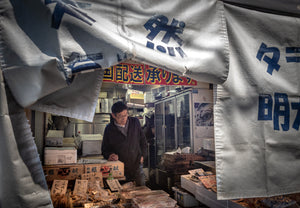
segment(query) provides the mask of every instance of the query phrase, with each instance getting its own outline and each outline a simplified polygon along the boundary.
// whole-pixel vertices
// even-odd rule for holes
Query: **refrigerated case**
[[[173,96],[168,97],[155,102],[155,126],[156,148],[156,165],[160,162],[162,155],[166,152],[174,151],[179,147],[181,148],[190,147],[191,153],[197,152],[197,150],[203,147],[203,141],[209,139],[213,139],[213,92],[209,89],[189,89],[189,90],[181,92]]]

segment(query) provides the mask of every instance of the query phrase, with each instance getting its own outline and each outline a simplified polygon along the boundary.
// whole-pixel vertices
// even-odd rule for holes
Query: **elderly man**
[[[143,161],[146,156],[147,150],[147,145],[145,136],[141,128],[140,121],[136,118],[128,116],[127,107],[123,102],[120,101],[115,103],[112,107],[112,119],[105,129],[103,138],[102,147],[102,153],[105,159],[112,161],[119,160],[124,162],[126,181],[135,181],[137,186],[145,185],[145,176],[143,170]]]

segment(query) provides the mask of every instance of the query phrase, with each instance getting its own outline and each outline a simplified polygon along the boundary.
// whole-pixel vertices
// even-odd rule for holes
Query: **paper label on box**
[[[56,179],[65,180],[74,180],[80,177],[81,174],[83,174],[83,165],[60,165],[54,165],[50,166],[45,166],[43,167],[45,176],[47,181],[51,181]]]
[[[101,168],[101,164],[86,164],[84,165],[85,169],[85,173],[98,173],[102,172],[100,170]]]
[[[73,192],[73,194],[86,194],[88,186],[88,180],[76,180],[75,185]]]
[[[106,180],[107,183],[111,191],[117,191],[122,189],[122,187],[117,179],[109,179],[111,180]]]
[[[68,180],[54,180],[52,186],[51,191],[51,195],[62,195],[66,194],[68,182]]]
[[[98,181],[100,182],[100,186],[103,187],[104,187],[103,181],[103,177],[101,172],[97,172],[99,173],[86,173],[81,175],[81,179],[84,180],[94,181]]]
[[[110,172],[114,178],[115,177],[124,177],[124,163],[123,163],[119,161],[108,161],[108,162],[100,164],[85,164],[85,173],[94,173],[101,172],[103,177],[103,178],[107,178]]]
[[[63,148],[45,148],[44,155],[44,164],[46,165],[65,164],[72,164],[77,162],[77,150],[74,148],[70,148],[66,149],[67,147]]]

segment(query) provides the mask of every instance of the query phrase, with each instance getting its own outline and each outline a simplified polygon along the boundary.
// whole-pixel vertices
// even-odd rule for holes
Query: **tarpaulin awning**
[[[17,101],[24,107],[33,105],[31,109],[36,109],[34,104],[39,103],[38,110],[49,111],[55,107],[38,100],[46,97],[70,85],[74,74],[90,70],[107,68],[128,59],[149,64],[182,75],[201,81],[216,83],[221,83],[225,81],[228,73],[228,43],[222,2],[207,0],[197,1],[191,0],[183,2],[179,0],[159,1],[133,1],[128,0],[122,1],[64,1],[48,0],[42,1],[28,0],[20,2],[13,0],[0,2],[0,7],[2,11],[1,19],[2,55],[2,68],[6,81]],[[88,118],[84,117],[81,119],[92,120],[93,111],[90,106],[84,106],[90,113]],[[97,93],[86,90],[86,94],[93,98]],[[66,107],[64,114],[68,114]],[[100,77],[96,83],[101,82]]]

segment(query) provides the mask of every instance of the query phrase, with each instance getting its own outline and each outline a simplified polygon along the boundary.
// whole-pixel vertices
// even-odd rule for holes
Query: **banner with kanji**
[[[217,85],[216,96],[216,103],[214,109],[217,182],[218,199],[250,198],[255,197],[280,195],[300,192],[300,90],[299,86],[300,74],[300,43],[299,34],[300,22],[298,18],[266,13],[242,8],[235,6],[225,5],[225,12],[228,28],[228,34],[230,42],[230,71],[227,81],[222,85]]]
[[[187,77],[180,76],[174,73],[155,67],[143,64],[120,63],[120,64],[111,67],[104,70],[104,74],[103,81],[106,82],[110,82],[126,84],[151,85],[189,85],[193,86],[197,85],[197,81]]]
[[[123,62],[129,61],[148,64],[165,70],[156,70],[144,67],[142,71],[136,70],[131,76],[126,67],[116,71],[115,79],[123,83],[132,82],[139,84],[142,78],[149,83],[174,84],[191,82],[168,72],[208,83],[222,83],[226,80],[228,73],[228,41],[224,22],[223,3],[216,0],[169,0],[157,1],[125,0],[119,1],[99,0],[95,1],[87,0],[0,0],[0,64],[5,82],[0,85],[8,88],[0,91],[0,98],[6,91],[14,97],[17,103],[9,107],[19,106],[37,111],[89,121],[93,121],[104,74],[104,70]],[[12,144],[14,140],[12,129],[7,127],[8,122],[0,124],[0,136],[8,137],[1,142],[9,141],[10,143],[0,145],[0,152],[5,154],[9,148],[16,150],[4,157],[0,157],[0,188],[6,192],[0,191],[0,207],[51,207],[50,196],[42,196],[38,183],[34,183],[35,175],[28,173],[28,169],[35,173],[39,169],[23,163],[29,158],[23,152],[25,148],[23,144],[18,148]],[[15,155],[21,155],[20,160],[16,160]],[[6,103],[4,95],[0,102]],[[4,119],[9,118],[1,114],[0,118]],[[12,170],[25,170],[17,173]],[[32,151],[36,158],[40,157]]]
[[[95,0],[0,0],[0,62],[2,74],[0,96],[1,108],[7,104],[6,94],[16,100],[9,107],[9,113],[21,112],[23,108],[89,121],[93,119],[103,78],[117,83],[146,84],[194,84],[194,80],[215,84],[217,89],[215,94],[214,119],[218,199],[227,199],[260,197],[300,192],[300,166],[299,101],[300,97],[299,76],[299,15],[286,16],[284,10],[277,14],[275,8],[285,7],[288,3],[278,0],[267,9],[269,13],[263,12],[256,6],[254,11],[247,7],[237,7],[242,3],[237,1],[201,0],[125,0],[119,1]],[[31,207],[46,206],[50,199],[47,194],[40,198],[40,188],[46,191],[36,180],[44,180],[44,177],[36,177],[37,168],[24,163],[28,158],[25,150],[31,146],[17,145],[14,140],[24,141],[20,130],[14,123],[21,120],[16,117],[10,121],[6,111],[0,117],[0,134],[4,145],[0,145],[0,152],[4,155],[0,159],[0,186],[4,191],[0,191],[0,207]],[[146,64],[135,68],[131,65],[121,65],[127,61]],[[227,2],[236,2],[235,6],[230,6]],[[292,8],[298,12],[296,3]]]

